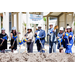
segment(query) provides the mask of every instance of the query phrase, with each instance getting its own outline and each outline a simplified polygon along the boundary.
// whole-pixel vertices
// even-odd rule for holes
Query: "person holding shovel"
[[[49,37],[49,53],[52,53],[52,46],[53,48],[53,52],[56,53],[56,30],[54,30],[53,25],[53,24],[48,25],[51,27],[48,29],[47,37],[48,35]]]
[[[63,53],[63,41],[64,43],[63,38],[63,31],[64,31],[63,27],[60,27],[60,31],[57,36],[58,41],[58,45],[57,49],[59,49],[59,52],[62,53]]]
[[[26,40],[27,46],[27,52],[29,53],[33,53],[33,36],[32,29],[33,28],[29,27],[27,29],[28,32],[25,34],[25,38],[28,40]]]
[[[11,37],[11,45],[12,49],[11,47],[11,52],[14,52],[12,51],[17,49],[17,35],[21,33],[16,31],[16,27],[13,27],[10,35]],[[12,48],[12,46],[13,46],[13,47]]]
[[[1,53],[5,53],[5,49],[7,49],[7,42],[8,36],[5,32],[5,29],[3,28],[1,29],[0,38],[0,47]],[[4,39],[4,37],[5,37],[5,38]]]
[[[65,40],[65,49],[66,47],[65,53],[70,54],[68,53],[72,53],[73,40],[73,32],[71,31],[71,27],[69,26],[67,26],[67,28],[64,33],[63,36]]]
[[[44,30],[40,29],[43,27],[40,25],[38,25],[38,30],[35,31],[35,36],[34,34],[35,40],[35,44],[36,42],[38,52],[46,53],[45,52],[45,50],[43,50],[44,47],[46,34]],[[37,40],[37,38],[38,38],[38,39]]]

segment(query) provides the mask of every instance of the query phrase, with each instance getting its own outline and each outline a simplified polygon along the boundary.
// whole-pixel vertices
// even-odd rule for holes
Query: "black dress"
[[[7,40],[4,40],[3,44],[2,45],[1,47],[0,45],[0,50],[4,50],[7,49]],[[1,38],[2,38],[7,35],[5,32],[4,36],[1,32],[0,37]],[[0,38],[0,43],[1,45],[2,41]]]
[[[16,51],[17,47],[17,39],[14,44],[14,47],[11,49],[15,49]],[[11,47],[13,45],[14,39],[11,39]],[[14,34],[11,32],[13,35],[13,36],[17,36],[15,35],[18,33]]]

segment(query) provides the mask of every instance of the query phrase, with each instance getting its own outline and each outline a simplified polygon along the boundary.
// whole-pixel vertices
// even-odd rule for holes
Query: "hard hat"
[[[38,27],[42,27],[39,23]]]
[[[69,26],[67,26],[67,29],[72,28]]]
[[[30,26],[26,29],[32,29]]]
[[[1,30],[5,30],[3,27]]]
[[[16,27],[12,27],[12,30],[16,30]]]
[[[49,26],[52,25],[54,24],[49,24]]]
[[[59,27],[61,28],[59,29],[63,31],[63,27]]]

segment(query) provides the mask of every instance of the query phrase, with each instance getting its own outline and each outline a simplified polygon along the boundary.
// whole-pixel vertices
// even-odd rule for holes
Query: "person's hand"
[[[55,31],[54,29],[53,32]]]
[[[4,43],[4,38],[3,41]]]
[[[40,36],[39,38],[41,38]]]
[[[57,37],[58,40],[60,37]]]
[[[65,29],[65,32],[67,32],[67,29]]]
[[[71,36],[70,34],[69,38],[73,37]]]
[[[1,40],[3,39],[1,38],[0,38]]]
[[[37,35],[37,31],[35,34]]]

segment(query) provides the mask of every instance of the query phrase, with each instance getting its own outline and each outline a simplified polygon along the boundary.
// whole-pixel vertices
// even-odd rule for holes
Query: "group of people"
[[[63,27],[60,27],[60,30],[56,38],[56,30],[54,30],[53,25],[54,24],[50,24],[49,26],[50,28],[48,30],[47,36],[49,36],[49,53],[52,53],[52,48],[54,53],[55,52],[56,53],[56,44],[58,39],[58,47],[57,48],[58,48],[60,53],[63,53],[64,52],[63,49],[66,48],[65,53],[72,53],[73,40],[72,36],[73,38],[73,32],[71,31],[71,27],[70,26],[66,26],[68,27],[64,30],[66,31],[64,31]],[[26,39],[27,49],[28,54],[29,53],[33,53],[33,44],[34,42],[33,37],[35,37],[35,42],[37,46],[37,51],[40,52],[45,53],[44,47],[45,43],[45,39],[46,35],[45,30],[42,30],[42,26],[40,25],[38,25],[38,29],[36,30],[34,35],[33,36],[32,29],[33,28],[29,27],[27,29],[27,33],[24,35],[27,40]],[[7,42],[8,36],[5,32],[5,29],[3,28],[1,29],[0,38],[0,49],[2,53],[5,53],[5,49],[7,49]],[[11,37],[11,41],[10,42],[12,47],[13,44],[13,48],[11,48],[11,52],[14,52],[12,51],[17,49],[17,38],[15,39],[13,38],[19,34],[22,34],[19,32],[17,32],[15,27],[13,27],[10,35]],[[3,39],[3,37],[4,37],[7,36],[7,39]]]

